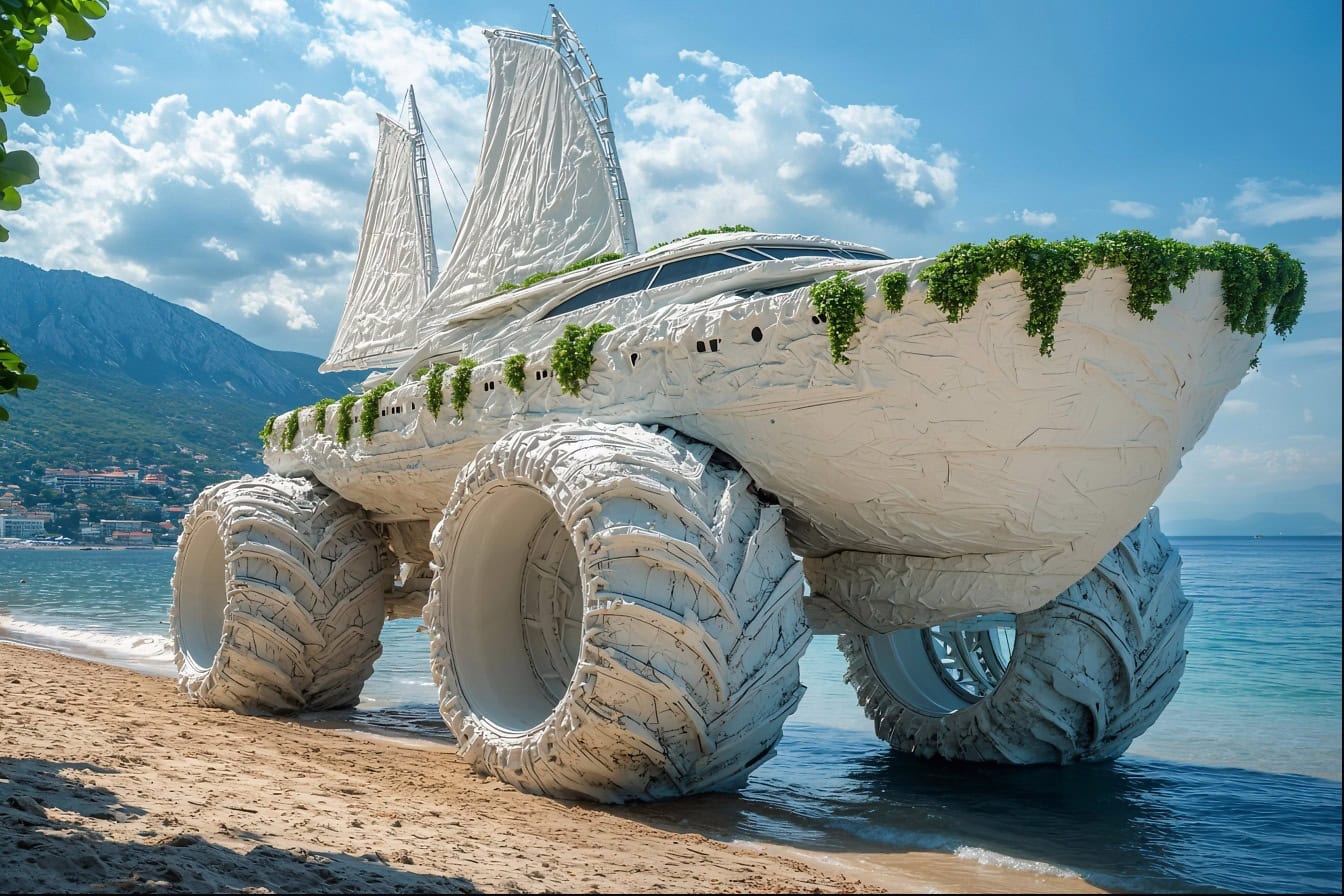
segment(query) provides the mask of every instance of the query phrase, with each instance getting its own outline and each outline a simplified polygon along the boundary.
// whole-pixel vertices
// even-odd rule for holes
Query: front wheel
[[[1180,587],[1180,557],[1160,531],[1155,509],[1085,577],[1043,608],[1016,616],[987,616],[942,626],[877,635],[842,635],[838,643],[848,662],[847,677],[879,736],[900,750],[931,758],[1025,764],[1060,764],[1116,758],[1154,722],[1176,693],[1184,666],[1183,633],[1192,608]]]
[[[802,614],[802,569],[789,550],[781,509],[760,499],[746,474],[711,448],[678,435],[629,425],[577,423],[512,433],[484,449],[464,469],[432,544],[437,571],[425,611],[444,718],[458,741],[459,754],[477,769],[531,793],[611,802],[652,799],[741,786],[750,772],[772,755],[784,722],[802,695],[797,661],[811,637]]]

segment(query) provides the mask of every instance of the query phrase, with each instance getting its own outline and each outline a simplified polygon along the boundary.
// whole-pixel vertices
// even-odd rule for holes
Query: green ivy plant
[[[521,284],[510,281],[506,281],[498,285],[495,294],[521,288],[525,288],[558,276],[595,265],[619,259],[623,257],[622,253],[611,252],[574,262],[558,270],[539,272],[534,273],[525,278]]]
[[[1131,288],[1126,302],[1131,312],[1146,321],[1154,318],[1157,306],[1171,302],[1171,289],[1184,289],[1198,269],[1221,271],[1227,325],[1233,330],[1251,335],[1263,334],[1271,321],[1277,335],[1287,335],[1296,323],[1305,301],[1306,277],[1301,263],[1273,244],[1262,250],[1240,244],[1220,243],[1199,247],[1171,239],[1161,239],[1140,230],[1100,234],[1094,242],[1076,238],[1053,242],[1023,234],[982,244],[960,244],[939,255],[918,277],[929,285],[926,300],[942,310],[950,322],[958,321],[975,303],[980,283],[991,275],[1017,269],[1031,306],[1026,332],[1041,339],[1040,354],[1051,355],[1054,345],[1053,333],[1064,297],[1063,286],[1080,278],[1089,266],[1125,268]]]
[[[520,353],[509,356],[504,362],[504,376],[506,384],[514,391],[519,394],[523,393],[526,381],[525,370],[527,359],[525,354]]]
[[[451,399],[457,420],[462,420],[465,406],[470,397],[472,373],[473,369],[477,366],[477,362],[470,358],[462,358],[455,367],[451,382]]]
[[[287,451],[292,449],[297,439],[299,433],[300,413],[301,409],[296,409],[289,414],[286,420],[286,424],[281,436],[280,446],[281,450]]]
[[[327,408],[336,403],[334,399],[327,398],[323,398],[314,405],[314,420],[317,433],[325,433]]]
[[[833,277],[813,284],[809,291],[814,309],[827,323],[830,351],[833,363],[851,363],[845,354],[862,318],[865,303],[863,287],[846,272],[840,272]]]
[[[593,362],[592,349],[597,340],[603,335],[615,329],[611,324],[595,323],[585,328],[574,324],[567,325],[553,347],[550,356],[551,365],[564,393],[578,397],[589,376]]]
[[[426,404],[432,415],[436,420],[439,415],[442,406],[443,390],[443,381],[444,375],[448,369],[448,364],[435,363],[429,371],[426,381],[427,394],[426,399]]]
[[[724,225],[714,228],[706,228],[698,229],[684,235],[649,247],[645,252],[650,252],[670,244],[699,236],[738,232],[755,232],[755,228],[749,225],[741,224],[734,225]]]
[[[11,349],[7,342],[0,338],[0,395],[17,395],[19,389],[34,390],[38,384],[38,378],[34,375],[26,372],[26,365],[18,354]],[[9,419],[8,411],[0,405],[0,421],[5,421]]]
[[[371,440],[374,434],[379,414],[381,399],[396,387],[395,383],[389,380],[381,383],[363,394],[360,418],[361,433],[366,441]]]
[[[907,274],[903,272],[890,272],[879,277],[877,284],[879,293],[886,308],[896,314],[902,310],[904,297],[908,289],[909,281]]]
[[[259,437],[264,447],[268,444],[274,430],[274,426],[277,419],[277,415],[272,415],[265,422],[259,433]]]
[[[339,399],[338,406],[335,437],[338,443],[342,445],[348,444],[353,423],[353,405],[360,399],[358,395],[348,394]]]

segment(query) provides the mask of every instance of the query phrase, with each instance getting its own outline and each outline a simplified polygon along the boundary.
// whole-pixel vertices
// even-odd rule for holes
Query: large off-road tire
[[[667,431],[581,422],[510,434],[482,450],[461,472],[452,499],[432,539],[437,572],[425,612],[443,716],[458,741],[458,753],[478,770],[529,792],[610,802],[652,799],[740,787],[750,772],[772,755],[785,722],[803,694],[797,663],[810,638],[801,607],[802,568],[789,551],[781,509],[760,499],[746,474],[711,448]]]
[[[948,676],[956,650],[939,650],[957,636],[955,630],[930,639],[931,630],[905,630],[883,635],[841,635],[838,645],[848,660],[847,681],[854,685],[866,714],[874,721],[877,735],[897,749],[926,757],[1019,764],[1060,764],[1116,758],[1154,722],[1176,692],[1186,659],[1182,636],[1192,608],[1180,590],[1180,556],[1161,533],[1155,509],[1085,577],[1043,608],[1018,616],[1010,655],[994,658],[988,630],[961,644],[985,666],[972,672],[992,689],[978,698]]]
[[[177,549],[170,622],[180,687],[199,704],[248,713],[276,713],[343,708],[354,704],[380,653],[384,594],[391,586],[393,566],[380,535],[361,509],[310,480],[268,475],[217,484],[203,491],[185,518]]]

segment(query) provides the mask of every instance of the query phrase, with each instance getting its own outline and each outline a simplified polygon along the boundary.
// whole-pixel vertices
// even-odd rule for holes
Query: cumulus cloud
[[[166,31],[184,33],[203,40],[219,40],[229,38],[255,39],[264,32],[286,32],[300,30],[302,26],[286,0],[233,0],[227,3],[202,3],[195,0],[140,0],[140,6]]]
[[[1110,200],[1109,209],[1113,214],[1143,220],[1151,218],[1156,212],[1155,206],[1143,202],[1128,200]]]
[[[1339,186],[1308,186],[1293,181],[1249,179],[1240,182],[1238,193],[1231,203],[1241,219],[1249,223],[1269,226],[1295,221],[1311,219],[1337,219],[1341,217],[1341,190]]]
[[[1031,226],[1046,227],[1054,225],[1057,220],[1056,214],[1052,212],[1037,212],[1027,209],[1023,209],[1020,214],[1020,218],[1023,222]]]
[[[744,222],[764,229],[829,233],[874,242],[922,227],[933,213],[956,202],[958,162],[954,154],[935,144],[921,151],[910,146],[921,124],[888,105],[831,103],[819,96],[810,80],[798,74],[775,72],[759,77],[709,51],[684,51],[680,59],[718,71],[722,87],[712,96],[686,94],[690,80],[668,85],[655,73],[627,81],[625,113],[635,127],[619,144],[641,238],[645,244],[710,224]]]
[[[1236,243],[1243,242],[1242,234],[1229,231],[1221,226],[1219,218],[1213,215],[1212,201],[1207,196],[1182,204],[1182,224],[1171,230],[1171,236],[1191,243],[1202,244],[1220,241]]]

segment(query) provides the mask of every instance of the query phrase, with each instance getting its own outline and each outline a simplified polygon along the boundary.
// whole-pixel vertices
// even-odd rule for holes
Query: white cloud
[[[285,315],[285,326],[291,330],[316,329],[317,322],[304,306],[306,298],[305,290],[285,273],[277,272],[270,275],[263,286],[242,292],[240,298],[240,309],[245,316],[253,317],[270,305],[280,310]]]
[[[1339,473],[1341,453],[1337,443],[1310,448],[1289,447],[1283,448],[1257,448],[1241,446],[1213,444],[1199,444],[1186,456],[1185,467],[1206,467],[1213,470],[1274,478],[1288,478],[1306,474],[1329,472]]]
[[[1342,253],[1341,231],[1337,229],[1333,235],[1321,237],[1308,243],[1295,246],[1297,253],[1305,257],[1325,259],[1339,261]]]
[[[1047,227],[1054,225],[1057,219],[1056,213],[1050,212],[1035,212],[1028,209],[1023,209],[1020,215],[1022,221],[1030,226]]]
[[[1114,214],[1142,220],[1151,218],[1156,213],[1156,209],[1153,205],[1137,201],[1127,200],[1110,200],[1108,209]]]
[[[678,58],[682,61],[689,61],[718,72],[726,77],[733,78],[749,75],[750,71],[746,67],[739,64],[723,60],[713,52],[707,51],[695,51],[683,49],[679,51]]]
[[[201,243],[204,248],[211,249],[218,252],[225,257],[232,261],[238,261],[240,257],[238,251],[232,248],[226,243],[217,237],[213,236]]]
[[[1219,241],[1238,243],[1243,241],[1242,234],[1228,231],[1221,226],[1218,218],[1213,215],[1212,202],[1207,196],[1182,204],[1182,225],[1172,228],[1171,236],[1192,243],[1201,244]]]
[[[681,59],[711,68],[723,75],[717,95],[685,95],[686,81],[670,86],[654,73],[627,81],[625,114],[636,127],[619,144],[642,242],[650,243],[710,224],[742,221],[764,229],[844,235],[872,243],[921,226],[932,213],[956,202],[958,160],[936,144],[920,154],[909,148],[920,122],[884,105],[827,103],[801,75],[777,72],[758,77],[708,51],[682,51]]]
[[[138,75],[138,71],[135,67],[121,64],[114,64],[111,67],[116,76],[115,81],[120,84],[125,84],[135,80]]]
[[[185,33],[200,39],[215,40],[237,37],[252,40],[267,32],[285,32],[301,30],[303,26],[298,21],[286,0],[233,0],[227,3],[202,3],[195,0],[140,0],[140,7],[147,11],[165,31]]]
[[[1241,219],[1253,224],[1270,225],[1309,219],[1337,219],[1341,217],[1341,190],[1339,186],[1309,186],[1294,182],[1277,180],[1267,181],[1250,178],[1239,183],[1239,191],[1232,204]]]
[[[1303,408],[1303,419],[1305,423],[1309,424],[1313,422],[1314,418],[1312,412],[1309,408]]]
[[[1222,412],[1234,415],[1245,415],[1254,414],[1258,409],[1258,405],[1254,402],[1241,399],[1226,398],[1221,405]]]

